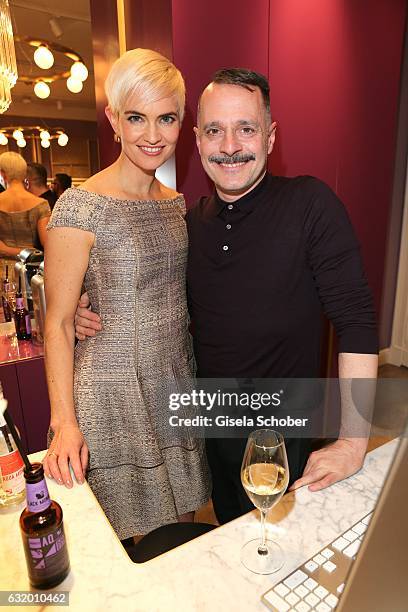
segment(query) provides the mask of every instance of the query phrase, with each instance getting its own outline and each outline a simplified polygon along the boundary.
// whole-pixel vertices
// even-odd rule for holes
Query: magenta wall
[[[278,121],[280,147],[277,155],[272,154],[271,165],[274,172],[290,175],[313,174],[323,179],[336,191],[347,207],[361,242],[366,269],[379,312],[381,299],[388,220],[391,202],[400,75],[406,5],[405,0],[363,0],[343,1],[309,0],[305,3],[294,0],[270,0],[269,76],[272,90],[272,108]]]
[[[190,204],[211,189],[200,166],[191,131],[198,95],[216,69],[224,66],[239,65],[249,67],[268,75],[271,85],[272,111],[278,123],[278,138],[270,165],[274,172],[288,175],[311,174],[322,178],[337,192],[346,205],[361,242],[367,272],[379,312],[383,279],[386,238],[393,176],[400,71],[406,13],[406,0],[258,0],[249,6],[245,0],[194,2],[183,0],[173,0],[173,57],[186,79],[188,94],[188,111],[177,155],[178,185]]]
[[[176,156],[178,187],[186,196],[189,206],[200,196],[210,192],[211,187],[204,174],[195,146],[192,129],[195,122],[197,102],[199,94],[218,68],[230,66],[251,66],[253,69],[268,74],[268,64],[269,0],[257,0],[250,4],[241,0],[230,1],[216,0],[209,0],[197,2],[189,0],[173,0],[173,60],[185,77],[187,89],[187,106],[183,129]]]

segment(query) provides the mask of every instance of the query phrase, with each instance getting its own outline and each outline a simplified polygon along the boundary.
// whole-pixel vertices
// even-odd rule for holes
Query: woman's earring
[[[121,139],[119,135],[115,133],[114,136],[114,141],[118,143],[122,142],[121,141]]]

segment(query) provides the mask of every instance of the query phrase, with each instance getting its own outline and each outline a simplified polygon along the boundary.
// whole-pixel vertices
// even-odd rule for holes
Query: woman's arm
[[[43,217],[38,220],[37,225],[37,230],[40,242],[43,247],[43,251],[44,250],[46,243],[47,235],[47,233],[46,229],[50,218],[50,216],[46,216],[48,217]]]
[[[88,266],[90,250],[94,241],[94,233],[69,227],[55,227],[48,233],[45,257],[45,285],[47,309],[45,328],[45,356],[47,380],[51,406],[51,426],[54,436],[48,454],[44,461],[44,467],[47,475],[51,475],[59,483],[71,487],[72,483],[69,470],[69,462],[72,466],[77,482],[83,482],[88,460],[88,449],[84,438],[79,429],[74,410],[73,385],[74,318],[83,280]]]
[[[0,241],[0,256],[12,257],[16,257],[18,254],[23,248],[24,247],[13,247],[9,246],[1,240]]]

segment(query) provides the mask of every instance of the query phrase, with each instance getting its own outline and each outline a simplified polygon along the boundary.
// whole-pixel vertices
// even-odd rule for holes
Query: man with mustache
[[[267,158],[274,146],[276,126],[270,115],[269,86],[264,76],[248,70],[235,68],[218,71],[201,96],[199,103],[196,140],[204,169],[215,185],[215,194],[201,199],[186,217],[189,236],[189,253],[187,275],[189,306],[194,329],[194,349],[200,378],[315,378],[319,376],[322,308],[333,324],[339,339],[339,377],[344,378],[375,378],[377,373],[377,339],[374,308],[363,270],[358,245],[343,205],[326,185],[313,177],[275,177],[267,172]],[[308,484],[314,492],[356,472],[362,465],[367,443],[366,437],[355,438],[343,427],[336,442],[310,454],[310,440],[294,439],[287,443],[292,489]],[[213,477],[213,498],[215,513],[222,524],[253,508],[240,482],[240,468],[246,440],[237,439],[207,439],[207,454]],[[91,335],[82,325],[99,328],[97,315],[78,309],[76,333]]]

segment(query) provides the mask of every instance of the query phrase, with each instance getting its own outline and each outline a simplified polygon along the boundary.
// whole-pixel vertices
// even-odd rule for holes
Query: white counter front
[[[69,612],[85,611],[140,611],[144,612],[165,611],[189,612],[200,611],[267,611],[260,599],[262,593],[373,509],[397,444],[395,440],[367,454],[363,469],[356,475],[323,491],[311,493],[305,487],[287,496],[269,513],[268,533],[279,542],[285,553],[285,564],[282,570],[269,576],[258,576],[245,569],[240,562],[240,549],[246,541],[260,534],[259,511],[254,511],[235,520],[144,564],[134,564],[129,559],[87,484],[68,490],[48,480],[50,496],[62,505],[71,564],[71,574],[54,590],[70,592]],[[0,558],[1,567],[0,590],[30,590],[18,522],[21,506],[0,514],[1,547]],[[39,460],[45,453],[37,453],[32,459]],[[39,605],[30,607],[31,611],[45,608]]]

